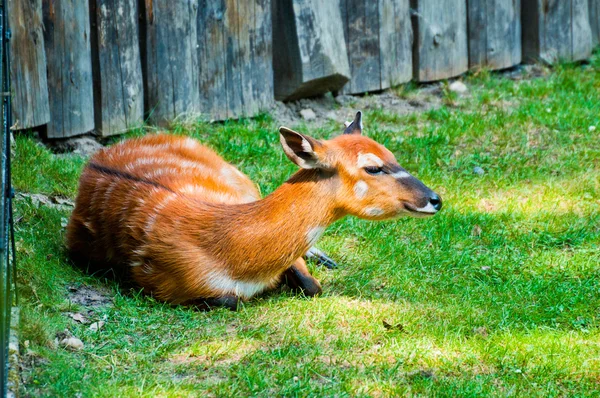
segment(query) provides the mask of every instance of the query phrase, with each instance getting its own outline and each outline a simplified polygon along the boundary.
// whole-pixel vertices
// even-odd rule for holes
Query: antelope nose
[[[439,211],[442,207],[442,201],[440,197],[437,194],[433,193],[430,198],[429,201],[436,211]]]

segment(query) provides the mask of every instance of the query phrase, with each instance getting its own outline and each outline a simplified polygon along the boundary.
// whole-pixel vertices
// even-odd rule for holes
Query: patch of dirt
[[[318,127],[332,121],[342,125],[346,121],[351,121],[358,110],[366,112],[370,110],[379,109],[398,115],[405,115],[417,112],[423,112],[440,106],[442,102],[441,98],[442,94],[441,83],[425,85],[409,94],[408,98],[401,97],[392,90],[386,90],[379,93],[361,96],[339,95],[335,98],[332,94],[285,103],[276,102],[271,111],[273,118],[281,125],[292,126],[303,122],[312,127]],[[314,112],[315,118],[305,116]],[[306,112],[308,110],[313,112]]]
[[[86,307],[98,307],[112,305],[113,299],[110,293],[107,289],[83,285],[72,285],[68,287],[69,300],[73,303]]]
[[[103,147],[93,136],[89,136],[82,136],[58,140],[54,140],[47,145],[56,153],[70,153],[88,157]]]

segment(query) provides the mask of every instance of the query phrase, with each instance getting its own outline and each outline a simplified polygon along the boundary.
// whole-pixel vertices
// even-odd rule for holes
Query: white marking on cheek
[[[382,167],[384,163],[379,157],[371,153],[365,153],[367,154],[359,153],[357,160],[357,167],[361,168],[365,167],[370,166]]]
[[[408,172],[402,171],[398,171],[398,172],[390,174],[393,178],[398,179],[411,177],[411,176]]]
[[[361,199],[365,197],[368,191],[368,186],[366,182],[361,180],[354,185],[354,192],[357,199]]]
[[[312,247],[321,236],[325,230],[325,227],[319,226],[309,229],[309,230],[306,236],[307,241],[311,247]]]
[[[378,216],[384,214],[384,212],[381,208],[375,207],[368,207],[364,209],[364,214],[368,216]]]
[[[426,213],[430,213],[432,214],[437,212],[437,211],[431,203],[429,203],[424,207],[415,209],[419,212]]]

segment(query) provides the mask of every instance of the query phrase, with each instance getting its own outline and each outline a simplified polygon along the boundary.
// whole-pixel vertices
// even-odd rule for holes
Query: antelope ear
[[[319,141],[311,137],[302,134],[285,127],[280,127],[280,142],[287,157],[298,166],[305,169],[324,168],[329,168],[322,158],[323,148],[323,144]]]
[[[351,123],[346,122],[345,125],[346,125],[346,129],[344,130],[344,134],[357,134],[361,135],[362,133],[363,128],[362,121],[362,112],[358,111],[354,119]]]

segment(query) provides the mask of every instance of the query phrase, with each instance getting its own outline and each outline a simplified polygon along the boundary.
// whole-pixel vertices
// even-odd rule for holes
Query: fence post
[[[151,120],[160,125],[166,125],[177,117],[199,113],[200,100],[198,86],[198,64],[196,18],[198,10],[198,0],[145,0],[143,13],[144,17],[143,22],[143,58],[145,108]]]
[[[467,18],[466,0],[411,0],[412,19],[414,36],[413,59],[413,69],[414,79],[419,82],[426,82],[445,79],[459,75],[467,71],[468,67]]]
[[[469,68],[485,67],[493,70],[507,68],[519,64],[521,60],[521,20],[520,15],[521,11],[520,0],[468,0],[468,28]]]
[[[11,6],[8,10],[12,34],[11,43],[11,51],[14,58],[19,61],[11,63],[11,72],[13,92],[13,119],[15,123],[15,129],[27,129],[45,124],[50,121],[50,113],[48,96],[46,55],[44,51],[43,23],[42,18],[42,0],[19,0],[11,2]]]
[[[522,0],[523,58],[527,61],[542,61],[548,63],[554,63],[560,60],[575,61],[590,58],[592,47],[592,35],[590,25],[588,4],[587,0]]]
[[[94,86],[95,123],[97,132],[104,136],[112,135],[124,132],[129,128],[141,125],[143,121],[143,84],[139,45],[137,0],[90,0],[90,17],[92,25],[91,39]]]
[[[261,110],[268,109],[274,101],[273,92],[272,41],[270,0],[215,0],[206,2],[205,6],[199,8],[197,31],[198,36],[199,84],[201,112],[214,120],[256,115]]]
[[[272,4],[273,10],[273,58],[275,98],[282,100],[294,100],[340,90],[350,77],[350,71],[343,31],[339,0],[324,1],[314,0],[274,0]]]
[[[590,22],[592,33],[592,40],[594,47],[600,43],[600,0],[589,0],[589,12]]]
[[[356,0],[341,0],[342,19],[344,23],[344,31],[349,63],[351,71],[351,79],[343,88],[344,93],[354,94],[381,90],[412,80],[412,31],[409,6],[409,0],[376,0],[372,1]]]
[[[47,78],[50,113],[50,121],[48,125],[47,134],[48,138],[59,138],[77,135],[89,132],[94,129],[94,115],[90,36],[89,9],[88,0],[43,0],[44,34],[48,74]]]

